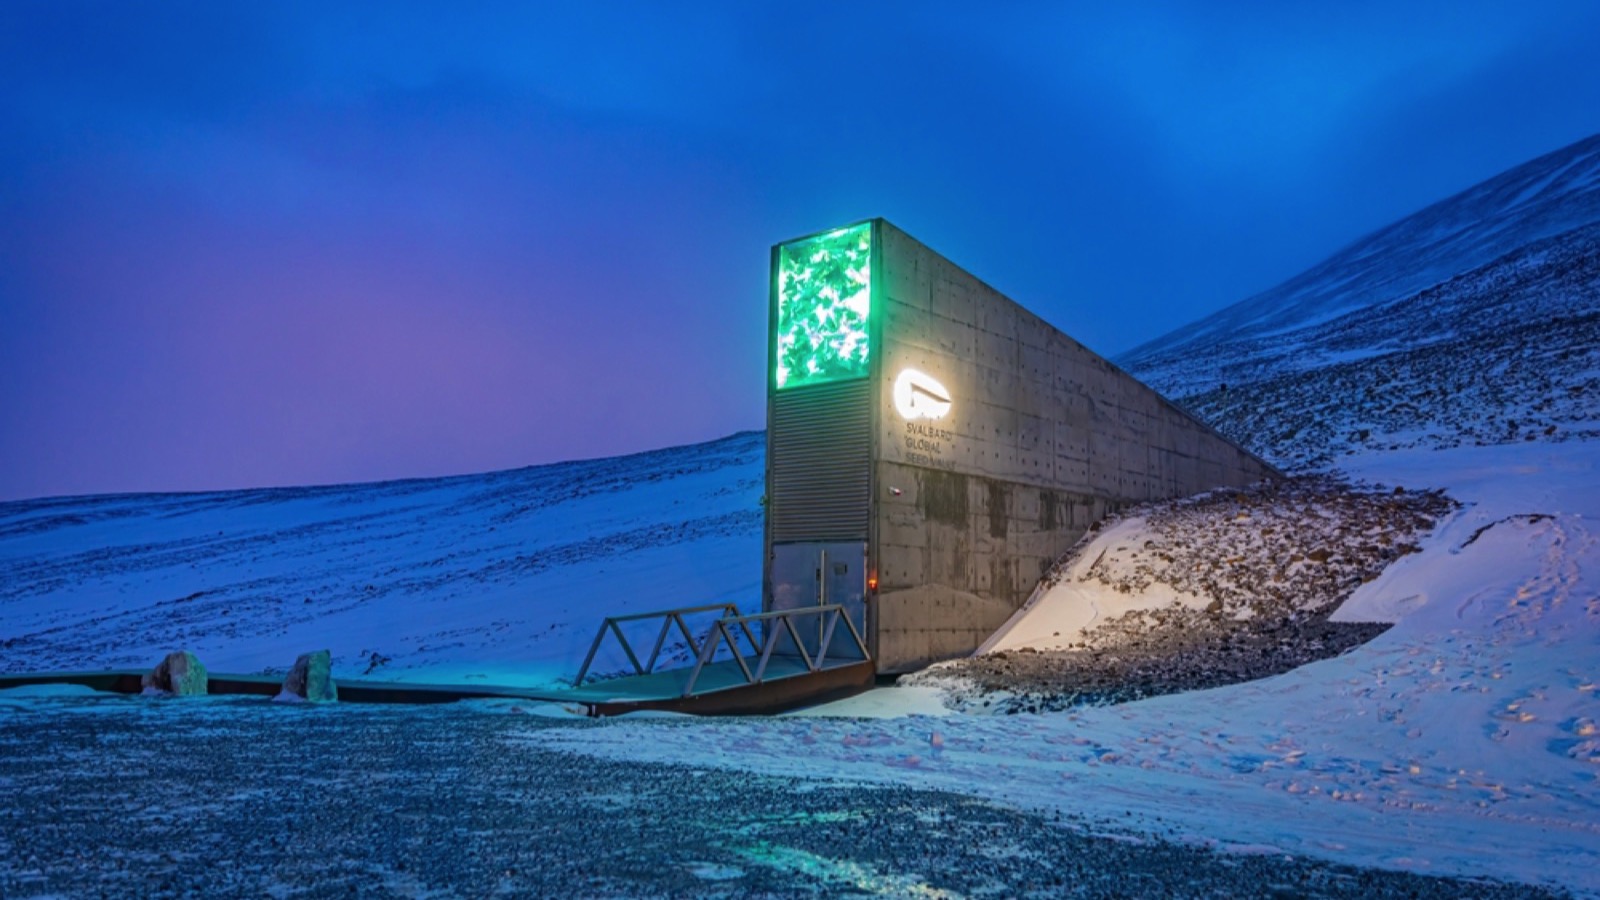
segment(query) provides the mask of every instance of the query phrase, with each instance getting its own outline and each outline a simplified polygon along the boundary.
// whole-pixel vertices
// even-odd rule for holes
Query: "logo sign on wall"
[[[900,416],[908,421],[942,419],[949,413],[952,403],[948,390],[938,381],[931,376],[915,369],[907,368],[900,372],[893,385],[893,402]]]

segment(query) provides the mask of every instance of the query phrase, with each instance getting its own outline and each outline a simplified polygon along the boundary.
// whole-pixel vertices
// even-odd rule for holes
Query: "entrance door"
[[[864,542],[777,543],[773,548],[772,581],[772,611],[838,604],[865,640],[866,546]],[[826,617],[819,615],[794,619],[807,653],[814,657],[819,647]],[[841,622],[836,628],[828,650],[829,658],[857,658],[861,653]],[[780,637],[775,653],[782,652],[790,642]]]

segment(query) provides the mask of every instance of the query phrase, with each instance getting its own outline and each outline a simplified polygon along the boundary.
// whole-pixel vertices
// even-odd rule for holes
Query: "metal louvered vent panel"
[[[871,411],[869,379],[794,388],[775,393],[769,439],[772,491],[768,511],[773,542],[867,540],[868,525]]]

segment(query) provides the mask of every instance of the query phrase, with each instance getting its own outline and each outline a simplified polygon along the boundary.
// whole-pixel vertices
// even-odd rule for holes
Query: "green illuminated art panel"
[[[868,376],[869,344],[871,222],[780,246],[778,254],[778,310],[776,332],[776,385],[779,389]]]

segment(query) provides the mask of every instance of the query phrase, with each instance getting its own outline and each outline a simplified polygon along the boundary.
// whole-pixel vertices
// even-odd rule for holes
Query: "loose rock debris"
[[[953,705],[966,711],[1040,712],[1087,704],[1106,704],[1257,679],[1340,654],[1381,634],[1388,624],[1331,622],[1328,617],[1362,584],[1377,577],[1390,563],[1419,550],[1418,540],[1460,505],[1440,492],[1352,485],[1327,475],[1313,475],[1130,508],[1098,525],[1046,575],[1050,587],[1069,580],[1100,590],[1135,596],[1155,587],[1202,599],[1197,608],[1178,604],[1128,612],[1097,622],[1062,649],[1002,651],[945,663],[907,678],[905,682],[946,687]],[[1133,519],[1144,520],[1133,540],[1101,541],[1111,528]]]

